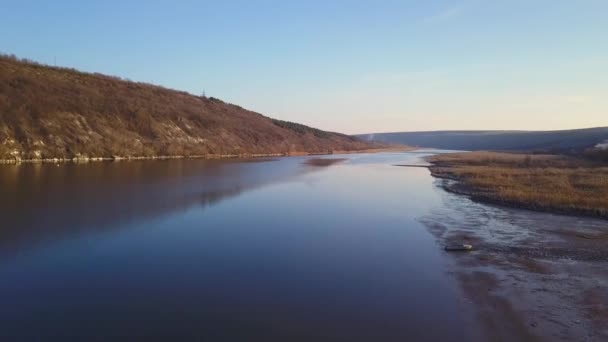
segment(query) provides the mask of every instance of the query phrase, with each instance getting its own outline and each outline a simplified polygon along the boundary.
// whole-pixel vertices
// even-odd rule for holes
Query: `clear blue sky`
[[[56,59],[58,65],[105,73],[157,84],[198,94],[202,92],[274,117],[347,133],[448,129],[558,129],[608,125],[608,0],[402,1],[128,1],[15,1],[1,0],[0,5],[0,51],[50,64]]]

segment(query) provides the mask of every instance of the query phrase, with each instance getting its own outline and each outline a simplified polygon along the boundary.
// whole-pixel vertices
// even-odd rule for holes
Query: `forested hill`
[[[273,119],[211,97],[202,97],[153,85],[128,81],[115,77],[80,72],[72,69],[51,67],[7,56],[0,56],[0,159],[31,159],[96,157],[191,156],[230,154],[259,154],[305,152],[317,153],[338,150],[359,150],[374,145],[343,134],[322,131],[302,125]]]

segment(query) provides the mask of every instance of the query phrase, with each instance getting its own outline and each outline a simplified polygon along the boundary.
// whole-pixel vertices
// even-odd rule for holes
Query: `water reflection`
[[[145,219],[178,210],[184,210],[193,205],[205,207],[254,188],[288,179],[302,173],[315,170],[302,167],[300,157],[278,162],[272,159],[238,160],[192,160],[146,161],[112,163],[70,164],[33,164],[7,165],[0,168],[0,213],[3,228],[0,232],[0,253],[24,244],[81,232],[118,227],[125,222]]]
[[[0,195],[11,228],[3,231],[1,249],[28,245],[21,252],[0,258],[0,335],[23,338],[95,338],[159,337],[219,341],[366,341],[441,340],[457,336],[467,340],[467,313],[444,270],[443,255],[434,240],[417,218],[441,203],[427,170],[399,168],[390,165],[415,161],[419,155],[396,153],[390,154],[331,156],[348,160],[326,167],[311,167],[302,163],[305,158],[287,158],[274,161],[245,163],[234,161],[181,161],[49,166],[2,170],[0,178],[8,190]],[[32,244],[42,236],[45,243]]]

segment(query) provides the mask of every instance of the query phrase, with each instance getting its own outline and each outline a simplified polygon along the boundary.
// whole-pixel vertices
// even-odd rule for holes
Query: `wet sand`
[[[421,219],[435,236],[440,247],[452,243],[471,243],[475,251],[450,253],[451,272],[460,285],[463,298],[476,308],[478,320],[482,323],[484,338],[494,341],[608,341],[608,220],[566,216],[515,209],[477,203],[464,196],[444,191],[446,179],[436,179],[437,191],[441,192],[446,206]]]

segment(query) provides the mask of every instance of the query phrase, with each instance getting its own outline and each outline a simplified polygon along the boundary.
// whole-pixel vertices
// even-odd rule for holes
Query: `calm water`
[[[420,162],[418,152],[341,156],[347,161],[326,168],[304,165],[305,158],[246,161],[217,161],[189,160],[51,165],[0,166],[0,335],[7,337],[77,337],[180,336],[212,341],[285,341],[289,340],[384,341],[461,339],[468,336],[468,314],[460,300],[453,280],[447,275],[445,256],[419,218],[442,205],[441,194],[426,169],[396,167],[391,165]]]

